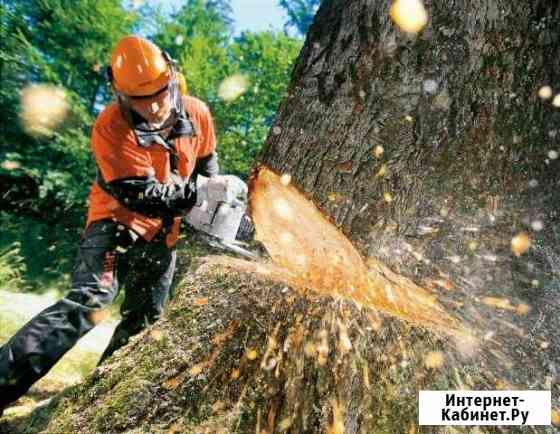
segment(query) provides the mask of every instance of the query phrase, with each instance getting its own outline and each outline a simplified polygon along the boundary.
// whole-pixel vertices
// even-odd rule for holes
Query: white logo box
[[[448,390],[446,391],[419,391],[419,425],[446,425],[467,426],[472,425],[515,426],[519,425],[532,426],[546,426],[551,424],[551,391],[468,391]]]

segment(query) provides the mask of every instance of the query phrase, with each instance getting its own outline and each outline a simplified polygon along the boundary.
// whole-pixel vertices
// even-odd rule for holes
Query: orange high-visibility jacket
[[[121,113],[118,103],[113,103],[102,111],[94,124],[91,141],[94,157],[103,178],[107,183],[123,178],[153,176],[163,184],[170,180],[171,173],[170,154],[162,145],[155,143],[148,147],[142,147],[137,143],[133,131]],[[216,141],[212,116],[206,104],[194,97],[188,95],[183,97],[184,106],[196,128],[197,135],[193,137],[182,137],[174,140],[178,158],[177,169],[180,176],[188,179],[193,173],[197,159],[207,157],[215,151]],[[162,227],[163,222],[161,218],[149,217],[126,208],[114,197],[107,192],[95,181],[91,188],[89,199],[89,210],[86,226],[101,219],[113,219],[132,229],[149,242]],[[175,217],[172,228],[166,239],[167,245],[171,247],[177,242],[180,226],[180,217]]]

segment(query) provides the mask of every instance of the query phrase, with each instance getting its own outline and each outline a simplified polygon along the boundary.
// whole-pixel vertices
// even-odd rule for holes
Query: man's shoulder
[[[197,115],[202,116],[202,115],[206,116],[210,114],[210,111],[207,104],[202,100],[191,95],[183,95],[183,102],[188,111],[191,116],[195,116]]]
[[[95,124],[95,128],[101,129],[106,131],[110,131],[115,134],[127,134],[130,130],[130,128],[123,116],[118,103],[114,102],[104,108],[99,114],[96,120]]]

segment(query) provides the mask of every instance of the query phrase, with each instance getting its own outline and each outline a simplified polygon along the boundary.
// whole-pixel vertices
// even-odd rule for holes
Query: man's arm
[[[98,168],[98,183],[102,189],[115,198],[124,206],[135,212],[151,217],[178,216],[196,203],[196,191],[194,182],[188,182],[179,177],[173,177],[166,183],[159,182],[155,177],[150,154],[144,149],[137,145],[132,134],[120,134],[105,126],[96,125],[93,130],[92,137],[92,146]]]
[[[219,169],[218,156],[216,152],[212,152],[211,154],[205,157],[197,159],[197,160],[193,174],[193,177],[199,174],[206,177],[210,177],[215,176],[219,174]]]
[[[185,99],[185,105],[189,107],[193,117],[196,121],[198,126],[197,149],[197,161],[193,172],[193,176],[199,174],[206,177],[212,177],[219,174],[219,170],[218,155],[216,151],[216,138],[214,122],[212,115],[207,105],[203,102],[195,98]]]
[[[183,214],[185,210],[192,208],[196,203],[197,198],[196,191],[196,184],[193,182],[187,182],[177,178],[168,183],[163,184],[153,177],[132,177],[116,179],[108,183],[101,181],[100,186],[119,201],[122,205],[135,212],[151,217],[177,216]]]

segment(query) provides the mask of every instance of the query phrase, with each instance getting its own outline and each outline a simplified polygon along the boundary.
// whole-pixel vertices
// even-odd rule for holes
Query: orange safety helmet
[[[116,91],[126,96],[149,96],[155,94],[169,84],[173,77],[174,73],[170,58],[163,53],[157,46],[147,39],[137,36],[126,36],[119,41],[112,53],[110,73],[112,83]]]
[[[154,136],[169,127],[173,127],[174,134],[196,136],[196,129],[184,107],[182,99],[180,86],[177,79],[178,73],[176,65],[170,55],[145,38],[137,36],[126,36],[119,41],[112,54],[111,65],[107,69],[107,77],[112,85],[117,97],[121,112],[133,130],[137,140],[141,146],[147,146],[157,140]],[[144,120],[135,120],[130,99],[155,96],[165,90],[169,89],[172,108],[169,116],[163,124],[156,126],[151,125]]]

